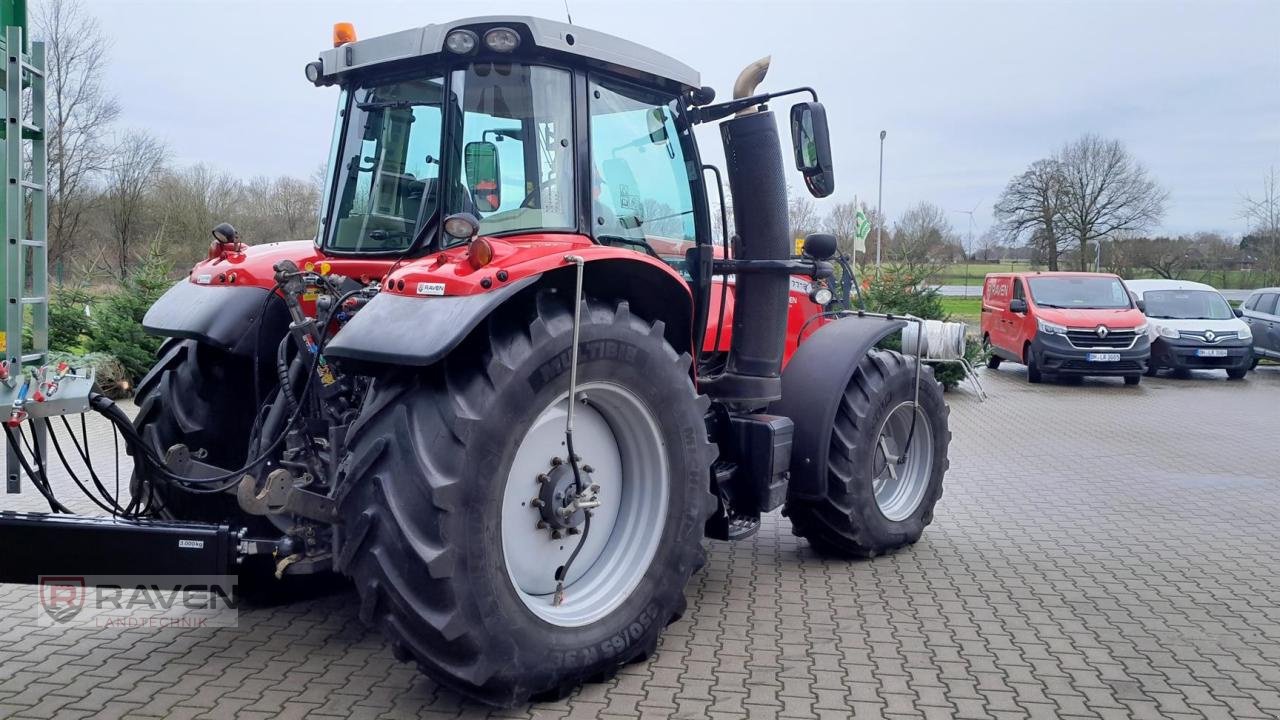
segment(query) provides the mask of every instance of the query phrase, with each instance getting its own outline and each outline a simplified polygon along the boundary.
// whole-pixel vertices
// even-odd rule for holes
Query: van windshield
[[[1223,297],[1217,292],[1204,290],[1149,290],[1143,294],[1146,316],[1161,319],[1195,319],[1226,320],[1234,317],[1234,313]]]
[[[1035,304],[1041,307],[1079,309],[1123,309],[1133,307],[1128,293],[1120,279],[1112,277],[1069,276],[1042,276],[1029,278],[1030,294]]]

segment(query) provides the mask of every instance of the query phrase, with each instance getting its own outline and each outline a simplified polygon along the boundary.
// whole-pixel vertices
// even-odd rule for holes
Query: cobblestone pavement
[[[1020,367],[985,373],[990,400],[981,404],[963,390],[949,394],[954,435],[946,495],[921,544],[870,563],[818,558],[781,518],[771,517],[753,540],[735,545],[711,542],[710,562],[689,586],[690,613],[669,628],[655,660],[626,668],[610,683],[585,688],[563,702],[491,713],[503,717],[1068,717],[1280,717],[1280,534],[1280,368],[1266,368],[1237,384],[1209,372],[1188,380],[1148,379],[1134,389],[1115,381],[1089,381],[1080,386],[1029,386]],[[489,715],[393,660],[381,637],[359,625],[352,591],[341,586],[318,598],[243,611],[237,628],[137,632],[39,627],[30,588],[0,585],[0,717],[478,717]],[[20,496],[18,507],[39,509],[31,494]],[[97,456],[109,458],[109,442],[98,438]]]

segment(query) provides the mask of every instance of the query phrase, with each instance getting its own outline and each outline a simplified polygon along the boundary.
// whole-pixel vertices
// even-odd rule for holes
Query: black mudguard
[[[260,338],[273,348],[288,326],[288,316],[282,301],[270,298],[271,290],[249,286],[205,286],[182,280],[169,289],[147,312],[142,323],[145,330],[154,335],[197,340],[238,355],[250,355]]]
[[[794,424],[788,498],[817,499],[824,497],[830,439],[840,401],[864,355],[886,336],[899,331],[907,324],[905,320],[850,316],[824,325],[801,342],[782,374],[782,398],[770,406],[769,413],[791,418]]]
[[[460,296],[428,297],[405,296],[383,293],[374,298],[351,319],[325,347],[326,357],[363,362],[411,366],[425,366],[435,363],[451,351],[491,312],[523,289],[535,283],[540,276],[534,275],[481,294]]]

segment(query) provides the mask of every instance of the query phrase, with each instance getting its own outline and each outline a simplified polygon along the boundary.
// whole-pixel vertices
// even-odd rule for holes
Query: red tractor
[[[812,195],[828,196],[834,188],[825,112],[811,89],[757,93],[766,65],[748,67],[730,100],[718,103],[693,69],[652,49],[576,26],[528,17],[485,17],[428,26],[356,42],[348,26],[305,72],[310,83],[341,89],[318,231],[314,241],[246,247],[231,226],[218,226],[209,255],[149,310],[146,330],[170,338],[138,390],[136,429],[146,446],[133,481],[136,514],[244,528],[238,550],[279,577],[329,570],[348,575],[360,593],[360,618],[383,629],[399,657],[466,695],[499,705],[556,695],[653,654],[663,628],[685,610],[684,587],[705,558],[701,539],[742,540],[779,506],[816,550],[868,558],[918,541],[942,491],[949,435],[941,388],[916,359],[874,347],[905,321],[832,309],[850,287],[831,236],[811,235],[793,256],[782,151],[770,100],[799,92],[813,97],[789,109],[795,165]],[[706,183],[693,128],[719,122],[736,235],[715,232],[711,206],[727,207],[720,182]]]

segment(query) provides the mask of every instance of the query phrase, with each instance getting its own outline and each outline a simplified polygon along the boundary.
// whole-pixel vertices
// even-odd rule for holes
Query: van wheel
[[[1150,361],[1144,373],[1148,377],[1156,377],[1160,369],[1158,365]]]
[[[1027,374],[1028,382],[1032,384],[1038,384],[1042,382],[1043,376],[1041,371],[1036,361],[1034,352],[1028,343],[1024,351],[1024,363],[1027,368]]]
[[[1124,384],[1127,386],[1135,386],[1140,384],[1143,375],[1134,375],[1128,375],[1124,376]]]
[[[986,366],[993,370],[998,369],[1003,359],[996,354],[990,342],[989,335],[983,335],[982,346],[983,352],[987,354]]]
[[[1238,369],[1228,369],[1227,372],[1228,379],[1233,380],[1239,380],[1244,379],[1248,371],[1245,367]]]

